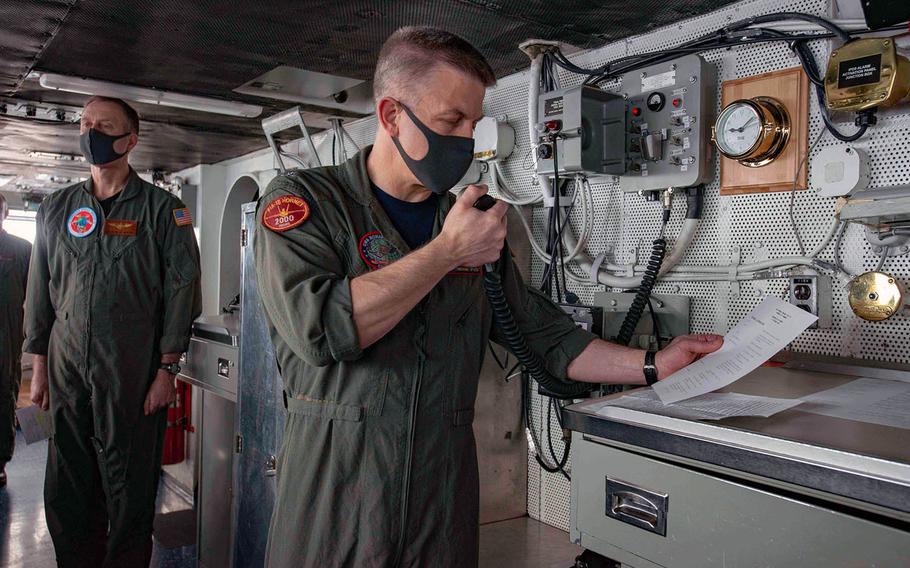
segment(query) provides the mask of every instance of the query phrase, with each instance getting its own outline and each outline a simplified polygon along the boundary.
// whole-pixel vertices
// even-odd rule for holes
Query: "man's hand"
[[[474,203],[488,191],[486,185],[470,185],[465,189],[448,214],[438,239],[443,241],[453,261],[453,268],[462,266],[475,267],[498,261],[507,235],[506,215],[509,205],[501,201],[485,212],[474,208]]]
[[[47,368],[47,355],[35,355],[33,359],[33,367],[30,388],[30,398],[32,402],[46,412],[49,408],[49,394]]]
[[[144,413],[147,416],[167,407],[176,401],[176,391],[174,382],[175,376],[162,369],[159,369],[153,382],[149,388],[144,405]]]
[[[719,349],[723,344],[723,337],[715,334],[698,334],[694,335],[677,336],[667,347],[656,353],[655,364],[658,374],[659,381],[706,355]]]

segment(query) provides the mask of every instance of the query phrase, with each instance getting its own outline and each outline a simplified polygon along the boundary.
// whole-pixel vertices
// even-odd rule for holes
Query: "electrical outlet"
[[[832,303],[831,286],[831,278],[825,275],[813,274],[794,276],[790,277],[789,298],[790,303],[818,317],[817,321],[810,326],[810,328],[827,328],[831,326]]]

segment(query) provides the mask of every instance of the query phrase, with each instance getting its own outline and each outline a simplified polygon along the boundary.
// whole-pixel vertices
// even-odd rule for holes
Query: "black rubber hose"
[[[635,330],[643,314],[655,284],[667,250],[667,241],[661,237],[653,241],[652,252],[640,285],[621,326],[616,342],[624,346],[629,345]]]
[[[502,334],[509,349],[525,367],[532,378],[539,383],[541,387],[557,396],[566,397],[584,396],[590,392],[594,386],[587,383],[575,382],[568,383],[554,377],[547,371],[542,362],[530,349],[514,318],[513,314],[502,287],[501,277],[497,272],[490,270],[485,270],[484,281],[484,288],[489,301],[492,307],[494,318]]]

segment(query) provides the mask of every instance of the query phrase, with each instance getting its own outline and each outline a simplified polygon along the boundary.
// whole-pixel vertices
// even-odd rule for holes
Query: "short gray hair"
[[[474,47],[461,37],[441,29],[423,26],[409,26],[398,29],[383,44],[377,61],[373,83],[374,99],[378,100],[394,92],[395,86],[408,82],[416,84],[435,66],[441,63],[448,64],[479,80],[486,88],[496,83],[495,73],[483,55]]]

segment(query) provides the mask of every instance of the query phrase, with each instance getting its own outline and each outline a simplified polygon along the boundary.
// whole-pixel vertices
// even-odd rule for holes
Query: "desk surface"
[[[806,488],[849,498],[910,515],[910,431],[902,429],[803,412],[797,407],[768,418],[739,417],[715,421],[693,421],[667,417],[618,407],[605,407],[599,415],[596,410],[598,399],[592,399],[566,408],[567,427],[576,431],[618,442],[798,485]],[[836,387],[858,378],[859,374],[844,375],[775,367],[762,367],[721,391],[784,398],[798,398]]]

